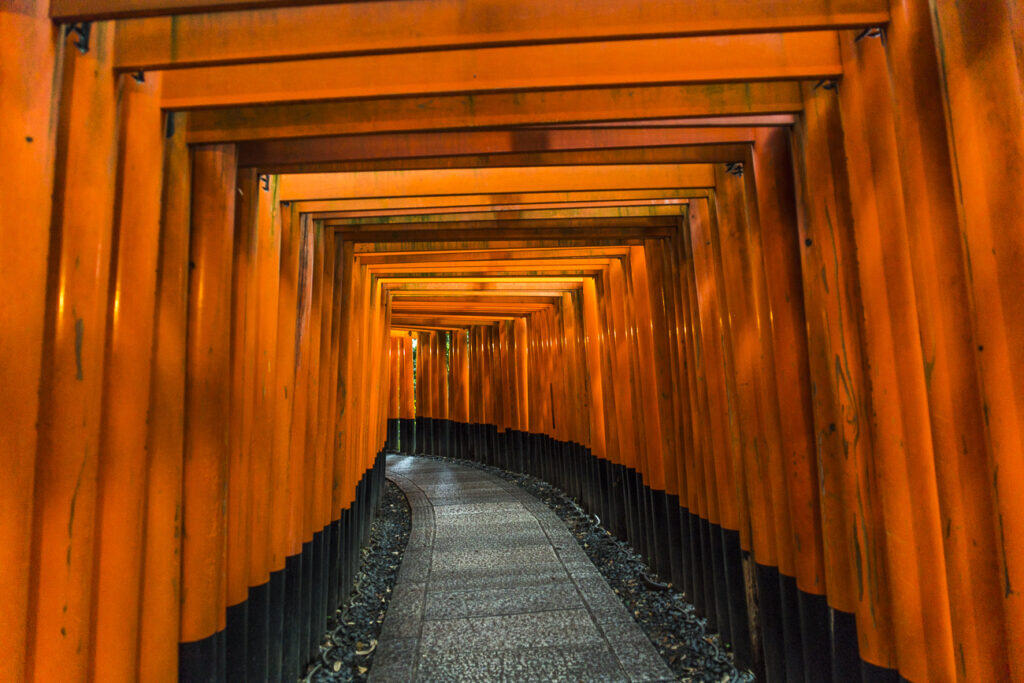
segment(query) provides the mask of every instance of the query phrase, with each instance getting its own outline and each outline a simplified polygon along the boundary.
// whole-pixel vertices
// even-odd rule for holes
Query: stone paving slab
[[[432,620],[501,615],[570,609],[579,605],[579,597],[572,581],[562,581],[540,586],[517,586],[472,590],[432,591],[427,598],[423,618]]]
[[[370,681],[539,681],[554,680],[623,681],[674,680],[670,670],[556,514],[522,488],[474,468],[425,458],[388,455],[387,476],[406,492],[412,512],[412,529],[370,674]]]

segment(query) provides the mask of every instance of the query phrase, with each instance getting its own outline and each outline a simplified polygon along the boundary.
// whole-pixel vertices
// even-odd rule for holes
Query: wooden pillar
[[[858,658],[881,668],[895,668],[881,516],[874,479],[869,402],[861,348],[860,294],[857,282],[846,165],[835,90],[804,87],[805,113],[795,135],[798,217],[810,370],[818,459],[823,537],[829,540],[825,548],[825,572],[830,614],[816,611],[818,624],[832,634],[831,662],[820,648],[805,651],[807,672],[835,667],[848,671],[860,665]]]
[[[334,500],[334,509],[339,512],[348,508],[352,501],[352,486],[349,468],[352,460],[349,441],[351,429],[350,425],[353,354],[351,350],[354,345],[354,341],[351,327],[354,308],[354,291],[356,284],[352,243],[344,240],[341,247],[342,288],[340,293],[342,310],[341,326],[339,330],[339,350],[336,411],[339,416],[337,428],[335,451],[335,466],[336,494]]]
[[[694,564],[696,560],[693,544],[694,534],[693,523],[696,518],[694,503],[696,487],[692,467],[695,445],[695,438],[690,423],[695,398],[689,392],[689,358],[685,344],[686,320],[684,316],[683,291],[679,269],[678,252],[680,240],[678,230],[676,235],[662,242],[662,248],[647,254],[652,262],[651,272],[655,283],[662,282],[661,291],[664,298],[666,333],[669,357],[672,365],[667,381],[671,383],[672,411],[676,443],[673,472],[667,474],[676,480],[678,495],[678,506],[680,555],[678,559],[680,576],[673,576],[673,583],[695,599],[697,594],[694,588]]]
[[[339,420],[338,407],[338,390],[343,309],[342,296],[343,281],[346,270],[344,263],[344,241],[334,232],[328,235],[328,252],[333,263],[330,302],[332,320],[329,333],[329,365],[325,382],[322,390],[328,393],[324,415],[323,435],[325,466],[323,477],[325,516],[329,525],[327,572],[327,610],[334,609],[341,601],[341,553],[343,542],[342,513],[336,502],[339,494],[337,437]]]
[[[0,309],[0,383],[6,389],[0,393],[0,463],[5,471],[0,486],[0,591],[0,648],[5,654],[0,663],[0,679],[19,680],[27,676],[25,654],[31,636],[28,631],[29,597],[40,380],[44,349],[43,340],[47,306],[47,261],[50,250],[52,208],[63,46],[59,29],[48,18],[48,2],[5,3],[0,9],[0,79],[0,120],[22,124],[0,126],[0,148],[4,149],[5,182],[0,192],[0,299],[5,303]]]
[[[740,423],[743,417],[736,386],[735,361],[729,341],[728,293],[722,268],[720,222],[713,203],[707,214],[697,210],[691,211],[691,235],[698,310],[703,345],[713,447],[710,452],[717,496],[721,541],[713,529],[711,534],[716,590],[718,626],[723,633],[728,635],[741,661],[751,662],[748,617],[740,549],[751,550],[751,512],[747,492]]]
[[[401,374],[399,380],[401,384],[400,392],[401,404],[401,410],[400,417],[406,420],[415,419],[413,388],[413,370],[412,347],[413,335],[408,335],[401,338],[402,355],[401,360]]]
[[[582,327],[579,291],[563,293],[561,302],[564,328],[564,341],[567,359],[566,365],[567,379],[567,406],[570,428],[568,439],[576,444],[589,445],[589,435],[588,424],[590,407],[586,389],[586,372],[583,365],[582,352]],[[516,381],[514,374],[510,381]]]
[[[142,577],[147,441],[157,270],[160,239],[164,120],[159,107],[160,75],[141,83],[122,76],[120,155],[118,163],[118,199],[115,210],[116,234],[116,270],[111,295],[113,306],[107,342],[98,473],[96,592],[93,674],[99,679],[128,679],[137,675]]]
[[[787,675],[804,675],[803,648],[812,646],[813,640],[822,636],[815,628],[803,629],[800,617],[801,606],[813,601],[824,604],[825,582],[817,459],[815,444],[804,310],[790,134],[784,129],[758,130],[749,173],[745,173],[749,196],[756,196],[769,328],[762,332],[770,335],[775,386],[770,397],[777,402],[782,453],[783,479],[779,488],[778,504],[786,506],[789,526],[779,531],[783,629],[788,640],[785,649]],[[787,543],[793,556],[786,558]]]
[[[453,421],[457,420],[457,406],[458,396],[461,390],[460,379],[461,379],[459,371],[458,373],[460,350],[458,345],[459,331],[450,331],[448,360],[449,364],[448,380],[449,384],[447,407],[447,411],[448,419]]]
[[[274,407],[272,459],[269,466],[270,554],[269,569],[271,576],[271,607],[268,625],[269,633],[268,676],[272,679],[288,675],[284,670],[285,607],[290,580],[294,582],[295,563],[289,529],[292,482],[291,449],[293,407],[296,396],[298,346],[296,336],[300,287],[299,259],[302,248],[301,226],[290,206],[274,201],[280,209],[274,225],[280,235],[280,250],[276,324],[276,350],[274,387],[272,392]]]
[[[277,345],[280,277],[281,273],[281,235],[276,196],[277,178],[271,175],[265,188],[259,181],[256,185],[256,227],[255,290],[250,295],[255,298],[255,357],[250,455],[250,492],[248,581],[250,597],[248,608],[247,675],[257,678],[266,676],[270,662],[271,584],[274,557],[271,534],[271,522],[276,511],[272,506],[272,489],[277,485],[271,476],[274,454]]]
[[[989,453],[990,481],[998,539],[995,553],[999,563],[1011,677],[1024,678],[1024,652],[1012,645],[1024,641],[1024,506],[1024,499],[1016,493],[1024,477],[1024,301],[1021,292],[1021,262],[1024,251],[1024,233],[1019,228],[1024,209],[1024,197],[1019,188],[1024,166],[1024,93],[1022,89],[1022,11],[1019,2],[1008,0],[980,3],[945,3],[929,0],[954,176],[953,186],[974,323],[974,342]]]
[[[388,385],[380,380],[387,377],[388,373],[385,350],[389,334],[390,314],[386,307],[382,284],[375,276],[370,276],[372,281],[371,318],[371,339],[374,343],[375,355],[375,364],[373,373],[368,378],[374,400],[372,404],[371,424],[375,426],[375,433],[371,432],[367,452],[367,467],[373,475],[372,468],[376,466],[378,456],[384,448],[387,436],[388,397],[385,387]],[[378,493],[376,479],[368,492],[370,504],[375,504]],[[371,515],[375,515],[371,507]]]
[[[60,98],[60,120],[54,181],[46,323],[43,340],[34,495],[33,538],[28,615],[26,678],[86,678],[92,644],[91,620],[94,592],[96,486],[106,340],[110,310],[109,287],[117,161],[117,106],[113,97],[115,82],[111,67],[114,26],[110,22],[92,24],[91,50],[85,54],[73,48],[65,49]],[[22,298],[21,292],[10,292],[15,301]],[[34,353],[27,358],[31,368]]]
[[[388,341],[388,365],[389,369],[388,382],[389,387],[388,410],[388,419],[393,420],[398,419],[400,411],[401,355],[401,350],[402,346],[401,337],[391,336]]]
[[[459,348],[459,360],[457,371],[460,375],[459,386],[460,391],[457,396],[457,408],[456,419],[465,423],[470,422],[470,390],[468,344],[469,332],[463,331],[456,334]]]
[[[703,613],[713,628],[719,625],[719,617],[714,589],[714,568],[710,537],[711,530],[720,520],[712,459],[714,450],[713,427],[711,423],[708,384],[708,363],[705,357],[700,323],[695,270],[693,266],[694,256],[690,227],[694,222],[708,220],[707,201],[690,202],[685,223],[681,224],[677,243],[684,316],[684,337],[687,354],[688,378],[693,409],[690,417],[694,446],[690,463],[693,498],[690,509],[695,516],[691,529],[694,560],[694,602],[699,612]]]
[[[315,438],[314,491],[312,508],[314,537],[314,570],[310,643],[310,651],[315,653],[329,616],[340,602],[332,580],[332,544],[337,545],[336,529],[331,501],[332,493],[333,451],[332,447],[333,419],[332,403],[336,394],[332,363],[337,315],[336,292],[337,245],[334,231],[321,225],[323,269],[320,302],[319,359],[316,366],[318,389],[317,412],[312,430]]]
[[[180,590],[182,521],[181,517],[183,470],[191,198],[191,159],[185,140],[185,114],[168,112],[165,116],[165,140],[159,257],[151,395],[149,402],[148,462],[143,520],[145,525],[139,629],[139,679],[156,680],[161,676],[177,678],[181,607]]]
[[[666,278],[664,259],[670,248],[667,240],[647,240],[638,252],[636,261],[643,266],[637,269],[638,280],[636,296],[649,298],[653,352],[657,366],[655,377],[656,384],[658,417],[661,423],[664,447],[662,458],[665,496],[663,502],[667,537],[665,541],[669,554],[668,577],[677,588],[684,589],[683,555],[690,552],[687,547],[684,551],[680,512],[680,494],[684,479],[680,477],[681,460],[679,422],[681,415],[678,378],[679,372],[675,341],[674,311],[671,304],[674,293],[670,289],[672,282]]]
[[[317,522],[317,489],[321,478],[318,460],[319,387],[323,314],[322,310],[325,268],[325,244],[322,221],[310,221],[311,256],[310,260],[311,282],[308,322],[307,399],[305,419],[301,427],[305,432],[303,456],[303,486],[298,491],[301,501],[297,507],[303,563],[301,620],[302,632],[299,645],[300,667],[304,668],[315,654],[320,638],[318,620],[320,597],[318,576],[321,550],[319,540],[320,526]]]
[[[352,268],[354,279],[352,329],[354,346],[350,348],[349,354],[353,354],[350,393],[351,410],[348,416],[350,432],[350,449],[348,455],[351,481],[350,488],[354,497],[362,473],[365,450],[366,434],[370,427],[365,421],[365,406],[367,399],[365,391],[365,372],[370,365],[367,318],[370,294],[369,287],[363,266],[354,260]]]
[[[295,346],[294,375],[294,398],[291,403],[287,458],[288,480],[286,512],[281,513],[287,518],[286,546],[286,584],[284,621],[285,647],[283,657],[284,676],[299,677],[305,662],[304,629],[307,625],[305,617],[308,612],[305,606],[307,585],[304,579],[306,557],[304,544],[305,538],[306,479],[308,466],[307,423],[309,412],[309,398],[311,351],[311,324],[314,257],[314,242],[311,222],[307,216],[300,217],[294,210],[291,220],[298,226],[296,285],[296,317],[290,335]]]
[[[632,417],[632,396],[624,324],[621,320],[621,266],[614,284],[608,271],[602,272],[601,287],[598,291],[598,300],[601,304],[603,319],[601,323],[605,331],[605,350],[608,364],[605,370],[605,380],[609,389],[605,397],[614,396],[613,408],[615,421],[613,429],[618,445],[618,464],[635,471],[637,453],[635,433],[635,424]]]
[[[193,154],[191,269],[189,292],[183,514],[181,676],[216,680],[225,674],[223,631],[225,626],[226,592],[226,495],[229,443],[231,282],[237,152],[235,145],[215,145],[196,148]]]
[[[649,289],[647,267],[643,246],[638,245],[630,248],[629,269],[631,300],[635,318],[636,346],[639,360],[637,381],[644,418],[648,481],[648,486],[662,494],[666,491],[665,462],[670,446],[667,442],[668,426],[663,420],[662,411],[667,404],[659,386],[659,375],[666,374],[666,358],[655,351],[654,316]]]
[[[922,353],[928,368],[926,376],[932,441],[945,548],[945,560],[957,675],[964,680],[1003,679],[1010,677],[1002,585],[1005,577],[1001,557],[994,480],[978,366],[966,253],[958,216],[958,205],[945,113],[931,10],[925,0],[903,0],[892,4],[886,43],[894,100],[894,118],[910,255],[912,265]]]
[[[257,221],[258,195],[258,180],[255,169],[247,169],[238,173],[232,277],[231,352],[231,386],[229,434],[230,456],[228,467],[227,514],[227,578],[226,653],[228,675],[245,677],[247,660],[249,544],[251,540],[250,507],[251,489],[251,435],[255,395],[254,383],[255,361],[255,320],[257,297],[256,286],[258,242]]]
[[[422,381],[423,369],[422,365],[423,357],[423,350],[421,346],[423,337],[420,333],[414,332],[412,335],[412,346],[415,359],[413,365],[414,397],[414,418],[421,416],[423,409],[423,388]],[[419,435],[417,432],[417,448],[419,444]]]
[[[583,333],[585,341],[584,346],[588,379],[590,414],[590,431],[591,439],[588,445],[595,457],[611,460],[606,444],[606,426],[605,422],[606,408],[604,402],[603,376],[601,371],[603,354],[601,348],[602,332],[599,326],[596,297],[596,287],[593,279],[589,278],[583,282],[582,300],[583,310]]]
[[[883,512],[896,653],[900,674],[912,678],[953,676],[954,658],[933,451],[929,419],[925,373],[907,237],[906,217],[897,154],[898,143],[892,109],[893,96],[884,46],[877,40],[855,42],[855,33],[840,34],[841,55],[847,74],[838,93],[849,174],[853,229],[864,319],[863,340],[871,400],[873,458]]]

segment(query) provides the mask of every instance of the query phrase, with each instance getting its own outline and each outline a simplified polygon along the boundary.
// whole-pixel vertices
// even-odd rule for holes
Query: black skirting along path
[[[387,456],[387,476],[405,491],[412,511],[412,529],[369,678],[378,681],[446,680],[673,680],[671,671],[558,517],[546,505],[517,486],[482,471],[452,463],[407,456]]]

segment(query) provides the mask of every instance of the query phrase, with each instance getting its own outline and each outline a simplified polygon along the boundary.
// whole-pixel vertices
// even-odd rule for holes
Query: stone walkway
[[[370,681],[459,680],[568,680],[607,681],[674,680],[670,670],[558,517],[546,505],[518,487],[474,468],[423,458],[388,455],[386,475],[404,490],[412,510],[412,530],[370,673]]]

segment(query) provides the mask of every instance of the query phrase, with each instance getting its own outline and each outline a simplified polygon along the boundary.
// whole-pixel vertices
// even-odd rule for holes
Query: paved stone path
[[[387,476],[404,490],[412,510],[412,529],[370,672],[370,681],[471,680],[576,680],[597,681],[674,680],[670,670],[559,518],[546,505],[521,488],[475,468],[417,457],[387,456]]]

